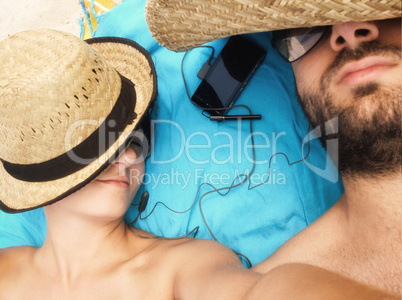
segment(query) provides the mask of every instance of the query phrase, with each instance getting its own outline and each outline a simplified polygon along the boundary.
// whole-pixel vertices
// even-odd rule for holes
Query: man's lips
[[[357,61],[350,62],[345,64],[340,70],[336,79],[336,84],[353,85],[357,85],[369,82],[375,81],[381,74],[390,69],[396,66],[400,62],[390,57],[370,56]]]
[[[129,182],[127,178],[125,177],[111,177],[113,178],[98,179],[96,180],[102,183],[113,185],[119,187],[125,188],[129,187]]]

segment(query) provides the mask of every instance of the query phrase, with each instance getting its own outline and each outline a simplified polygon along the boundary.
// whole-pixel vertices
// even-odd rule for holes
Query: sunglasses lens
[[[290,62],[293,62],[300,58],[304,55],[316,45],[325,33],[328,27],[316,27],[312,28],[300,28],[296,29],[284,30],[274,32],[272,41],[273,45],[277,50],[284,58]]]

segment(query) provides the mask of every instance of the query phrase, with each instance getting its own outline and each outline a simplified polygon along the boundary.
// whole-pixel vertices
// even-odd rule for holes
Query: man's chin
[[[381,130],[382,134],[374,129],[364,130],[359,134],[355,132],[349,132],[354,129],[346,130],[351,122],[344,122],[340,116],[339,125],[339,154],[338,165],[339,171],[343,176],[350,177],[381,177],[400,172],[401,160],[401,130],[397,128],[389,128],[386,130]]]
[[[353,98],[354,99],[360,99],[365,97],[370,96],[376,93],[379,89],[379,84],[375,82],[371,82],[366,84],[358,86],[352,90]]]
[[[321,96],[315,95],[303,95],[303,99],[298,99],[310,123],[315,127],[324,125],[327,121],[338,117],[338,153],[331,153],[330,149],[326,149],[331,156],[335,155],[339,157],[332,157],[338,164],[339,170],[342,175],[352,177],[383,176],[400,171],[401,162],[402,144],[400,97],[402,93],[402,87],[386,88],[377,84],[369,84],[354,90],[354,97],[346,97],[347,101],[343,101],[343,105],[337,105],[338,101],[342,101],[339,94]],[[325,136],[322,141],[325,148]]]
[[[399,100],[401,93],[400,88],[392,91],[386,91],[373,84],[365,87],[356,92],[355,96],[356,101],[354,105],[347,109],[339,113],[339,169],[342,175],[363,176],[381,176],[389,174],[399,170],[401,163],[401,134],[401,116]]]

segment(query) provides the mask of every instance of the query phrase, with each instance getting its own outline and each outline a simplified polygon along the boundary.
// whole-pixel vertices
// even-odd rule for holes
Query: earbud
[[[149,193],[146,191],[145,190],[141,197],[138,209],[140,214],[141,213],[145,210],[145,209],[147,205],[149,197]]]

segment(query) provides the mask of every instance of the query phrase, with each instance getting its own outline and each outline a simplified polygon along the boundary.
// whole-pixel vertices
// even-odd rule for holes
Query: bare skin
[[[181,299],[183,295],[210,295],[209,290],[216,289],[207,281],[219,278],[221,286],[236,282],[231,289],[225,292],[225,297],[234,299],[248,286],[254,283],[259,276],[243,269],[227,249],[214,243],[194,240],[164,241],[140,239],[127,230],[122,242],[114,245],[108,243],[102,245],[102,249],[84,261],[69,263],[55,257],[44,257],[40,249],[29,247],[21,247],[3,252],[0,261],[2,274],[8,274],[0,282],[2,299],[73,299]],[[86,249],[90,244],[86,243],[76,249],[81,255],[86,254]],[[198,274],[208,273],[213,277],[194,276]],[[191,285],[186,282],[194,281],[198,284]],[[219,292],[214,291],[214,295],[220,298]],[[230,271],[231,277],[223,276]],[[195,298],[183,297],[190,300]],[[186,285],[192,290],[187,290]],[[218,257],[224,258],[218,261]],[[140,234],[146,235],[145,231]]]
[[[234,253],[224,246],[212,241],[190,239],[170,240],[147,239],[152,235],[137,229],[129,229],[123,220],[123,216],[139,186],[136,179],[128,174],[144,174],[144,163],[132,164],[129,158],[135,156],[129,148],[103,173],[95,180],[77,192],[60,201],[45,208],[48,224],[48,233],[43,246],[39,248],[29,247],[17,247],[0,250],[0,298],[5,300],[32,299],[210,299],[312,299],[344,299],[344,297],[356,299],[383,299],[386,294],[322,269],[307,265],[289,264],[276,268],[264,275],[245,269]]]
[[[62,265],[60,261],[48,262],[40,261],[40,254],[37,249],[30,247],[11,248],[1,252],[0,258],[1,272],[8,276],[2,276],[0,282],[0,294],[2,299],[164,299],[312,299],[312,297],[331,299],[343,299],[348,296],[357,299],[384,299],[389,295],[341,277],[322,269],[314,268],[308,265],[288,264],[274,269],[265,276],[244,269],[230,250],[214,242],[202,240],[161,241],[140,239],[129,233],[127,243],[132,245],[121,251],[124,244],[120,244],[105,258],[102,251],[73,270],[72,265]],[[85,246],[79,248],[85,250]],[[140,233],[146,235],[145,231]]]
[[[343,275],[358,281],[400,296],[402,292],[401,254],[402,250],[401,232],[402,224],[402,187],[401,168],[397,166],[387,174],[379,174],[379,176],[342,176],[346,192],[333,207],[313,224],[292,238],[271,257],[253,269],[259,272],[268,272],[278,266],[288,263],[308,263]],[[326,37],[308,54],[293,64],[294,72],[300,95],[313,92],[320,96],[319,84],[321,76],[342,49],[348,47],[352,49],[364,42],[377,41],[384,44],[401,45],[401,19],[384,21],[334,25],[332,32]],[[372,82],[378,83],[385,89],[401,84],[402,66],[400,59],[386,55],[379,57],[372,55],[371,68],[352,72],[348,76],[336,74],[336,80],[329,82],[327,91],[332,96],[332,105],[339,107],[353,105],[351,93],[355,87]],[[376,107],[367,105],[360,110],[369,113]],[[352,62],[348,65],[353,70],[356,62]],[[376,101],[387,101],[387,99],[379,99]]]
[[[215,273],[216,280],[236,283],[231,290],[224,292],[228,298],[238,294],[257,279],[259,275],[243,268],[235,255],[225,247],[217,243],[190,239],[169,241],[163,240],[142,238],[136,235],[151,237],[151,234],[135,229],[130,230],[124,222],[123,217],[140,185],[139,176],[144,175],[144,162],[135,162],[136,150],[129,147],[112,165],[95,180],[77,192],[56,203],[45,207],[48,229],[47,236],[43,246],[39,248],[29,247],[19,247],[0,250],[0,290],[0,299],[89,299],[168,299],[181,298],[185,295],[210,294],[209,287],[216,289],[206,282],[213,279]],[[212,277],[205,278],[197,275],[208,272]],[[225,278],[229,268],[233,277]],[[192,285],[186,282],[198,283]]]

